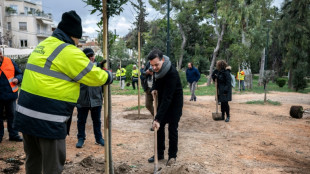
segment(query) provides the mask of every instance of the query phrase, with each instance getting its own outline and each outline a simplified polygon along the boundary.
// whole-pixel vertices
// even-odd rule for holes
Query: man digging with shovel
[[[169,124],[168,128],[169,134],[169,145],[167,166],[173,165],[176,161],[178,146],[178,125],[180,118],[182,114],[183,100],[183,93],[179,75],[177,71],[174,66],[172,66],[170,61],[168,57],[164,56],[160,50],[155,49],[149,53],[148,58],[155,74],[154,83],[152,89],[152,94],[158,97],[158,102],[157,113],[153,122],[153,129],[158,130],[157,137],[157,148],[158,160],[164,159],[165,141],[165,125]],[[153,155],[152,157],[148,159],[148,162],[153,163],[155,159]]]

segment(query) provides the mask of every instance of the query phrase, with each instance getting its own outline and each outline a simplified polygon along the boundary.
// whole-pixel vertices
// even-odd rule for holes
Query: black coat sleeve
[[[231,84],[231,78],[230,73],[226,70],[224,74],[225,76],[225,81],[224,94],[227,94],[230,88]]]
[[[19,68],[17,64],[12,60],[13,66],[14,64],[15,74],[15,78],[19,79],[18,80],[18,84],[20,84],[22,82],[22,78],[23,76],[22,72]]]
[[[170,106],[174,96],[175,90],[176,92],[177,78],[178,80],[177,75],[179,75],[175,73],[171,73],[169,78],[168,76],[165,81],[160,85],[164,85],[163,88],[163,94],[159,94],[162,96],[163,96],[159,106],[158,107],[157,112],[158,110],[156,117],[155,115],[155,120],[158,120],[156,121],[161,122],[165,116]]]

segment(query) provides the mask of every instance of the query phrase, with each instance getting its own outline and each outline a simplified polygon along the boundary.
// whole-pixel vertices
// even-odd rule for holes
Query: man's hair
[[[216,69],[220,71],[221,70],[225,70],[227,66],[227,63],[223,60],[218,60],[216,64]]]
[[[162,61],[163,55],[163,54],[159,49],[155,49],[153,50],[149,53],[147,58],[149,59],[147,60],[152,60],[158,57],[160,61],[161,59]]]

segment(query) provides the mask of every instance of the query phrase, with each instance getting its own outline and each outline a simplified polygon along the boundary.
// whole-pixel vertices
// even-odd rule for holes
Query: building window
[[[34,16],[36,9],[32,8],[30,8],[30,12],[29,10],[30,14],[33,14]]]
[[[7,29],[10,30],[11,30],[11,22],[8,22],[7,25]]]
[[[27,47],[28,45],[27,44],[27,40],[20,40],[20,47]]]
[[[10,5],[11,9],[13,10],[12,13],[13,14],[18,14],[18,6],[16,5]]]
[[[19,22],[19,30],[22,31],[27,31],[27,22]]]
[[[28,15],[28,7],[24,7],[24,11],[25,15]]]

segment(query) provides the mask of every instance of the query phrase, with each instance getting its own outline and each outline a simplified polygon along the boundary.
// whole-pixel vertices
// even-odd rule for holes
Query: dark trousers
[[[136,89],[135,86],[136,83],[138,89],[138,78],[133,77],[132,80],[132,86],[134,90]]]
[[[85,128],[86,123],[88,115],[88,112],[91,111],[91,116],[93,123],[93,130],[95,137],[97,143],[101,138],[102,140],[101,125],[101,110],[102,106],[98,106],[96,107],[78,107],[78,116],[77,114],[78,119],[77,123],[78,131],[78,136],[77,134],[78,139],[86,139]]]
[[[158,156],[164,156],[165,144],[165,126],[168,122],[168,130],[169,136],[168,134],[169,141],[169,145],[168,154],[169,158],[175,158],[177,157],[178,147],[178,124],[179,120],[174,120],[176,121],[171,121],[169,122],[163,121],[160,123],[160,127],[157,134],[158,153]]]
[[[9,133],[9,137],[12,138],[14,138],[18,136],[18,131],[14,129],[12,125],[13,125],[13,121],[15,117],[16,104],[16,100],[11,100],[7,101],[0,101],[0,139],[2,139],[4,135],[4,122],[3,124],[4,116],[4,110],[5,108],[5,113],[7,120],[7,128]]]
[[[145,92],[145,104],[146,108],[150,111],[151,115],[154,116],[154,112],[153,101],[153,97],[151,93],[150,88],[148,88]]]
[[[230,118],[230,108],[228,102],[221,102],[221,106],[222,118],[223,120],[225,117],[225,112],[228,118],[229,116]]]
[[[26,162],[25,164],[26,174],[60,174],[62,173],[66,158],[66,144],[65,139],[48,139],[40,138],[33,136],[25,134],[23,134],[24,149],[26,156]]]

